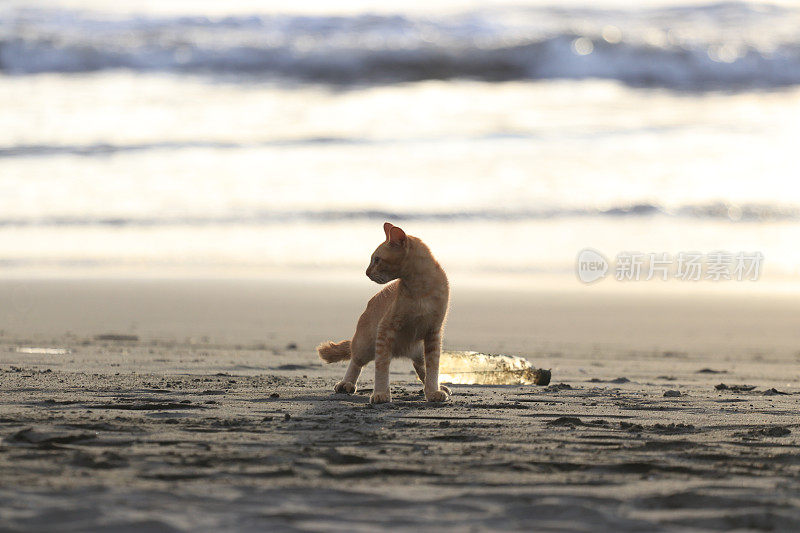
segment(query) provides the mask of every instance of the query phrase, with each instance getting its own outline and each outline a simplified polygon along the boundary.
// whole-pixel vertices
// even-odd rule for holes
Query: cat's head
[[[384,284],[399,277],[408,251],[408,239],[404,231],[400,228],[387,222],[383,225],[386,236],[386,241],[377,247],[371,256],[370,263],[366,271],[366,276],[377,283]]]

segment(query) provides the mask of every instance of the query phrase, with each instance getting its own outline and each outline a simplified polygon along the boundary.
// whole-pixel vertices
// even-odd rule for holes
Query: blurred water
[[[176,14],[143,3],[79,9],[68,2],[9,3],[0,14],[0,143],[0,270],[6,273],[194,272],[359,275],[371,250],[382,238],[381,223],[389,219],[428,241],[451,272],[478,275],[514,273],[529,277],[571,273],[576,252],[587,245],[606,251],[758,250],[765,254],[769,274],[793,279],[800,271],[800,255],[793,249],[800,231],[800,191],[796,147],[800,126],[800,10],[789,5],[724,3],[629,8],[612,3],[555,8],[542,3],[480,10],[466,3],[432,15],[416,5],[380,13],[294,13],[287,3],[268,12],[252,3],[230,3],[229,12],[197,11],[178,1]]]
[[[248,75],[269,79],[353,85],[467,77],[486,80],[607,78],[639,86],[661,86],[691,89],[782,86],[800,83],[800,7],[733,3],[625,9],[597,4],[592,7],[537,6],[497,7],[439,14],[394,13],[390,14],[265,14],[205,16],[202,12],[171,16],[143,13],[137,15],[40,7],[35,3],[26,7],[8,6],[0,10],[0,69],[8,73],[83,72],[121,68],[133,70]]]

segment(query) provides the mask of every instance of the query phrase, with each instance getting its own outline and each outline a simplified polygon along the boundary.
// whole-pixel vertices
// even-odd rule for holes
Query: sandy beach
[[[452,400],[442,406],[425,403],[407,361],[392,364],[393,404],[369,405],[372,367],[368,367],[354,396],[332,394],[344,367],[320,363],[313,349],[318,341],[348,337],[373,285],[242,281],[52,281],[0,282],[3,330],[0,342],[0,531],[75,531],[310,531],[445,530],[648,531],[794,530],[800,527],[797,395],[800,389],[794,322],[800,303],[788,297],[723,293],[685,296],[638,293],[477,290],[455,291],[444,347],[524,355],[536,366],[553,369],[549,387],[454,385]]]
[[[800,164],[800,3],[693,0],[447,0],[321,1],[5,0],[0,2],[0,205],[0,533],[130,533],[575,531],[592,532],[800,531],[800,252]],[[444,312],[444,278],[417,238],[424,242],[448,276],[451,298],[443,349],[489,364],[496,355],[528,376],[553,375],[546,385],[519,385],[470,367],[440,369],[453,394],[445,403],[427,403],[408,359],[391,363],[391,404],[369,404],[387,398],[384,365],[376,384],[373,363],[365,367],[354,395],[334,394],[346,364],[323,364],[315,349],[320,342],[349,340],[376,283],[399,277],[418,288],[383,322],[374,344],[435,341]],[[440,398],[428,369],[430,399]]]

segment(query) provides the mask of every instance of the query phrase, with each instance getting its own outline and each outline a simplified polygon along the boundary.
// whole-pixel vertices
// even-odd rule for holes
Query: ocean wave
[[[164,141],[145,143],[115,144],[108,143],[76,144],[35,144],[4,146],[0,146],[0,158],[17,157],[34,157],[68,155],[72,155],[88,157],[97,156],[106,156],[120,153],[159,150],[210,149],[217,150],[301,146],[307,145],[350,144],[377,144],[378,141],[363,139],[343,137],[309,137],[268,140],[252,142],[194,141]]]
[[[123,153],[164,150],[173,151],[199,149],[224,150],[245,150],[249,149],[315,146],[370,146],[424,143],[428,145],[436,143],[524,140],[531,141],[539,141],[557,138],[564,138],[564,134],[547,135],[514,131],[499,130],[475,135],[451,135],[394,137],[301,136],[237,142],[209,140],[183,140],[128,143],[44,144],[21,144],[4,146],[0,145],[0,158],[31,157],[41,157],[67,155],[86,157],[101,157]],[[622,136],[646,133],[659,133],[676,129],[671,126],[662,127],[624,128],[602,132],[606,136]],[[567,136],[571,139],[593,139],[599,132],[570,132]]]
[[[759,4],[724,3],[676,8],[617,10],[562,8],[509,8],[479,11],[437,18],[365,15],[345,16],[259,16],[210,19],[203,17],[145,17],[117,18],[79,11],[20,9],[0,11],[0,71],[20,75],[44,72],[85,72],[118,68],[142,71],[229,74],[247,78],[255,75],[290,81],[347,84],[387,83],[431,79],[467,78],[487,80],[607,78],[638,86],[661,86],[685,89],[736,87],[773,87],[800,83],[800,9]]]
[[[269,211],[213,216],[180,216],[168,217],[146,216],[52,216],[21,218],[0,218],[0,227],[125,227],[228,226],[237,225],[246,226],[293,223],[319,223],[393,220],[397,222],[417,221],[426,222],[518,222],[570,218],[676,217],[722,220],[733,222],[800,221],[800,206],[757,204],[734,204],[720,203],[695,204],[669,208],[650,203],[628,204],[601,209],[595,208],[558,208],[531,210],[499,210],[487,209],[434,212],[397,211],[377,209],[341,210],[327,210]]]

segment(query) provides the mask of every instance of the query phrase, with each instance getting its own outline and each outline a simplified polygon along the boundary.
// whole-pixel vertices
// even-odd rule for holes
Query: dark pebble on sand
[[[298,345],[294,342],[291,342],[286,345],[286,350],[288,350],[293,351],[298,349]]]
[[[677,423],[663,424],[657,423],[650,427],[651,430],[658,433],[671,434],[675,434],[693,432],[695,431],[695,426],[691,424]]]
[[[626,430],[634,432],[638,432],[643,430],[644,429],[642,425],[628,422],[624,421],[620,421],[620,428]]]
[[[47,399],[42,402],[42,403],[46,405],[68,405],[78,403],[75,401],[66,400],[64,401],[60,401],[53,399]]]
[[[605,380],[598,378],[592,378],[587,381],[593,383],[605,383],[622,384],[631,382],[627,377],[619,377],[614,379],[609,380]]]
[[[73,466],[95,469],[108,469],[124,467],[128,465],[128,461],[120,455],[114,452],[106,451],[99,454],[95,454],[82,451],[76,451],[69,463]]]
[[[561,390],[565,390],[572,389],[571,385],[564,383],[558,383],[560,384],[556,384],[548,386],[545,390],[547,392],[557,392]]]
[[[11,444],[30,444],[45,447],[58,444],[69,444],[83,441],[97,439],[97,433],[82,433],[50,431],[43,431],[37,430],[31,427],[28,427],[18,431],[5,439],[4,442]]]
[[[277,370],[288,371],[299,370],[308,368],[308,367],[304,365],[292,364],[285,364],[277,367]]]
[[[284,416],[284,420],[288,421],[289,420],[292,418],[290,414],[289,413],[285,413]]]
[[[560,417],[545,423],[549,426],[583,426],[584,424],[579,418],[575,417]]]
[[[136,335],[120,334],[101,334],[95,336],[94,339],[98,341],[120,341],[135,342],[139,340],[139,337]]]
[[[278,398],[280,397],[279,393],[275,392],[274,391],[271,395],[270,393],[270,398]]]
[[[792,433],[787,427],[777,426],[765,428],[752,429],[746,433],[737,433],[736,436],[749,437],[784,437]]]
[[[681,395],[680,391],[676,390],[668,390],[663,393],[664,398],[665,397],[680,397]]]
[[[715,390],[728,390],[732,392],[745,392],[754,390],[757,387],[748,385],[728,385],[721,383],[715,386]]]
[[[335,449],[330,449],[326,451],[318,454],[322,458],[326,459],[328,463],[336,465],[346,465],[363,464],[372,462],[371,460],[365,457],[357,455],[345,453],[342,453]]]
[[[767,430],[764,430],[764,434],[771,437],[782,437],[791,434],[791,430],[785,427],[776,426]]]

